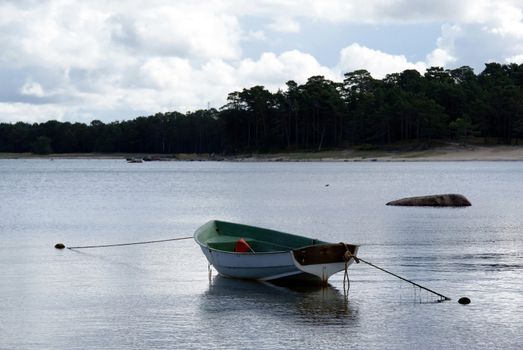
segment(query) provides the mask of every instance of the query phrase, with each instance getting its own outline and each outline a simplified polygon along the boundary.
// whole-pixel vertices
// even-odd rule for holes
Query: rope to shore
[[[124,246],[135,245],[148,244],[165,242],[172,241],[191,239],[194,238],[191,236],[187,236],[189,237],[183,237],[167,239],[160,240],[142,241],[136,242],[122,243],[114,244],[98,245],[76,246],[70,247],[66,247],[66,248],[71,250],[78,249],[87,249],[96,248],[115,247]]]

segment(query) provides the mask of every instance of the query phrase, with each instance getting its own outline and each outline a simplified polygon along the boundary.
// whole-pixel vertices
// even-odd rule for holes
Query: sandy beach
[[[392,160],[408,160],[431,161],[519,161],[523,160],[523,146],[475,146],[465,148],[445,147],[424,152],[415,152],[403,154],[399,157],[391,157]]]
[[[343,150],[307,153],[285,153],[261,155],[254,155],[247,157],[239,157],[238,160],[251,161],[389,161],[486,161],[523,161],[523,146],[445,146],[419,151],[375,151]]]
[[[424,151],[402,152],[395,154],[381,155],[375,158],[382,161],[469,161],[519,161],[523,160],[523,146],[447,146]]]
[[[420,161],[523,161],[523,146],[493,146],[449,145],[417,151],[399,151],[377,150],[365,151],[353,149],[332,150],[319,152],[288,152],[260,154],[216,155],[202,154],[175,154],[171,155],[149,154],[82,153],[78,154],[71,153],[63,154],[37,155],[29,153],[0,153],[0,159],[109,159],[146,158],[154,160],[170,161],[245,161],[249,162],[264,161],[289,162],[310,161],[383,161],[387,162]]]

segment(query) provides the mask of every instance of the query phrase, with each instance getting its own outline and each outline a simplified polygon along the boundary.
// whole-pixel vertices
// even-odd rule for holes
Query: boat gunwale
[[[319,244],[302,246],[294,248],[289,248],[288,250],[274,251],[262,252],[264,251],[256,252],[249,251],[243,252],[237,252],[222,250],[203,244],[198,241],[196,241],[201,247],[213,251],[235,255],[251,256],[271,254],[277,254],[293,252],[296,250],[300,250],[305,249],[311,247],[318,247],[324,245],[339,245],[344,243],[323,242]],[[354,246],[358,248],[361,245],[355,244],[346,244],[349,246]]]
[[[289,248],[289,250],[273,251],[262,252],[264,251],[257,252],[253,252],[249,251],[245,252],[238,252],[223,250],[218,249],[201,243],[195,239],[196,243],[198,243],[201,247],[209,250],[212,251],[234,255],[251,256],[255,256],[273,254],[277,254],[288,253],[293,251],[293,248]],[[297,248],[295,249],[299,249],[301,248]]]
[[[297,249],[302,249],[309,246],[325,244],[336,244],[318,239],[300,235],[289,233],[268,228],[265,228],[251,225],[241,224],[218,220],[211,220],[201,226],[194,232],[193,237],[196,243],[200,245],[200,247],[205,248],[209,250],[227,254],[247,256],[251,256],[287,253]],[[294,247],[283,247],[286,249],[280,250],[254,252],[249,251],[245,252],[236,252],[228,250],[223,250],[213,247],[199,239],[199,235],[204,232],[203,227],[214,225],[215,227],[221,223],[237,226],[247,227],[280,234],[289,237],[310,240],[317,243]],[[266,242],[266,243],[278,245],[272,242],[258,239],[254,239],[260,242]],[[240,238],[242,237],[238,236],[236,237]]]

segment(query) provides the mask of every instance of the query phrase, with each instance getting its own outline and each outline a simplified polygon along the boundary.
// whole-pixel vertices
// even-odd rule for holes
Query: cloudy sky
[[[94,119],[105,121],[121,120],[173,110],[184,112],[202,108],[223,106],[229,92],[256,85],[263,85],[274,91],[292,79],[302,84],[311,75],[321,75],[341,82],[343,73],[363,68],[370,71],[375,78],[412,68],[422,71],[431,66],[453,68],[465,65],[473,67],[476,73],[481,72],[485,62],[523,63],[523,0],[216,0],[212,1],[158,0],[141,1],[81,0],[0,0],[0,122],[59,120],[89,122]]]

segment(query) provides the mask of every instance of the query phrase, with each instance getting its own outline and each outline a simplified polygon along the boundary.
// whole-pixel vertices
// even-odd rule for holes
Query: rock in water
[[[471,204],[467,198],[462,195],[458,194],[441,194],[439,195],[434,195],[404,198],[397,200],[389,202],[385,205],[398,206],[421,206],[444,207],[462,207],[471,206]]]

